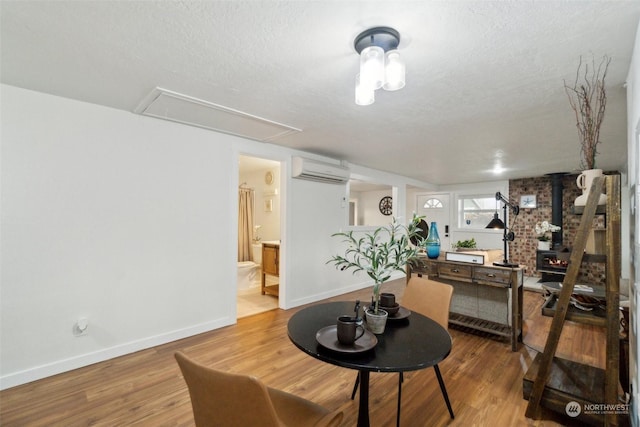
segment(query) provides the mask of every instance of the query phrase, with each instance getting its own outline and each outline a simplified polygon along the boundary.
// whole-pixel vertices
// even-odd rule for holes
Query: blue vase
[[[425,241],[425,246],[428,258],[435,259],[439,257],[440,253],[440,240],[437,228],[436,222],[431,222],[428,235]]]

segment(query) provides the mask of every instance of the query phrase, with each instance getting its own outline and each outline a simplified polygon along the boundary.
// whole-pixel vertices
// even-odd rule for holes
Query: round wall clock
[[[273,173],[270,171],[269,171],[265,173],[265,183],[269,185],[273,183]]]
[[[387,216],[392,214],[392,197],[390,196],[385,196],[380,200],[379,205],[379,209],[382,214]]]

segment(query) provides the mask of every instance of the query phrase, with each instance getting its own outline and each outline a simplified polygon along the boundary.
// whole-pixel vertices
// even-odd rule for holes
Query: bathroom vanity
[[[267,281],[267,276],[278,278],[279,276],[279,242],[262,242],[262,265],[261,292],[263,295],[268,294],[276,296],[279,296],[279,282],[273,283]]]

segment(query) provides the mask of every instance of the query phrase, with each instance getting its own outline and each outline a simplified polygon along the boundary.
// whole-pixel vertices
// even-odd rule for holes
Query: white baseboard
[[[154,336],[141,339],[97,351],[76,356],[9,374],[0,377],[0,390],[6,389],[62,373],[135,352],[214,330],[235,323],[236,319],[223,318]]]
[[[361,282],[337,289],[329,291],[294,300],[286,309],[292,308],[330,298],[351,292],[357,291],[369,287],[373,287],[373,283],[370,279],[364,282]],[[402,273],[396,272],[391,274],[389,281],[407,277]]]

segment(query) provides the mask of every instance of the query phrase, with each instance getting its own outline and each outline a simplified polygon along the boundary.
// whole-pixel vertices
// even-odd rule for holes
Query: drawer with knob
[[[438,277],[445,279],[450,279],[466,281],[470,282],[472,279],[472,266],[457,264],[443,262],[438,265]]]
[[[437,275],[438,267],[437,263],[429,260],[425,257],[420,257],[411,263],[410,268],[411,272],[417,274],[431,276]]]
[[[475,282],[488,284],[493,285],[509,287],[511,280],[511,270],[505,269],[504,270],[495,268],[475,267],[473,273],[473,279]]]

